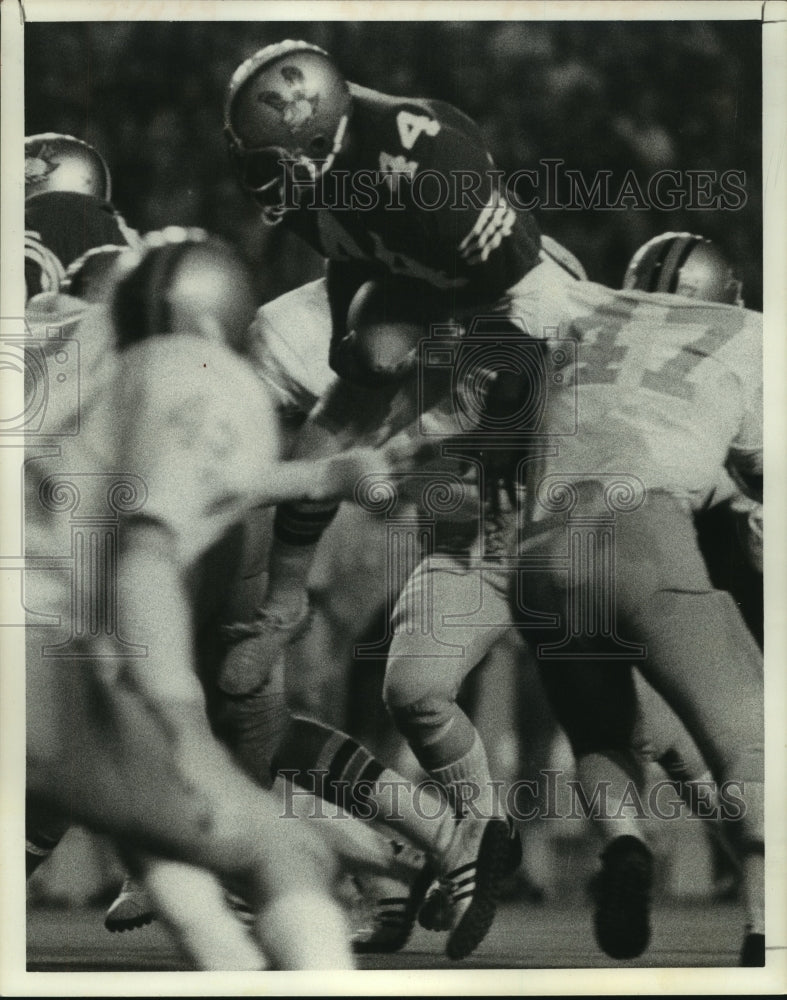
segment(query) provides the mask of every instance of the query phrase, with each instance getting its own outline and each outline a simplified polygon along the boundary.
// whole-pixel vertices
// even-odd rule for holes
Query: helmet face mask
[[[308,183],[317,179],[326,167],[303,156],[294,159],[292,153],[281,147],[271,147],[247,150],[239,147],[230,136],[228,143],[231,161],[243,187],[262,208],[282,205],[285,197],[285,171],[292,180],[293,184]]]
[[[313,182],[329,170],[344,141],[351,101],[348,85],[324,51],[308,43],[288,41],[266,47],[239,66],[230,82],[225,107],[224,132],[234,169],[243,187],[261,205],[266,221],[277,221],[290,205],[285,204],[285,187],[288,177],[293,184]]]

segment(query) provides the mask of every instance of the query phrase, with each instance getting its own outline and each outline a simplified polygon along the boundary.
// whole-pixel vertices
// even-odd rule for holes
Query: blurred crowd
[[[320,263],[311,252],[263,226],[230,175],[221,130],[223,96],[228,79],[239,62],[265,44],[288,37],[308,39],[330,50],[350,80],[393,94],[436,98],[455,104],[478,121],[501,168],[509,172],[555,157],[591,181],[598,170],[610,170],[617,186],[631,168],[643,186],[656,170],[743,171],[747,201],[739,210],[541,210],[541,227],[579,255],[593,280],[619,285],[631,252],[651,236],[668,229],[696,231],[719,242],[739,267],[750,308],[761,309],[761,67],[759,22],[551,23],[514,22],[142,23],[29,24],[26,31],[26,134],[54,130],[83,137],[105,153],[115,179],[115,202],[132,224],[143,231],[171,224],[202,225],[239,243],[256,268],[261,296],[267,299],[319,273]]]

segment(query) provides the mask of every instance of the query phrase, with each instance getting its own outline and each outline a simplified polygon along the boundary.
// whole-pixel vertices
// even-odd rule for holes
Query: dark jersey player
[[[391,97],[347,82],[326,52],[305,42],[288,41],[264,48],[238,67],[230,82],[225,109],[225,134],[240,181],[261,207],[264,220],[295,232],[328,260],[323,289],[307,286],[294,293],[293,322],[313,326],[316,355],[328,312],[331,328],[327,362],[337,377],[326,389],[301,430],[294,451],[300,457],[340,450],[361,436],[377,441],[414,423],[420,412],[415,379],[370,369],[347,331],[347,311],[358,289],[370,279],[395,279],[393,297],[405,299],[428,320],[455,319],[467,326],[476,315],[493,316],[507,331],[518,311],[517,294],[520,283],[543,256],[540,235],[531,216],[515,212],[506,201],[497,171],[477,126],[457,109],[438,101]],[[336,507],[300,503],[280,506],[276,513],[269,588],[264,610],[271,625],[271,657],[290,628],[295,629],[307,613],[306,578],[317,544]],[[483,874],[504,868],[509,849],[505,824],[487,812],[483,820],[466,816],[467,837],[478,844],[477,866],[464,873],[456,893],[449,954],[457,958],[471,952],[491,924],[496,886]],[[463,716],[449,750],[434,746],[433,726],[408,725],[407,738],[419,759],[429,757],[429,771],[449,775],[449,796],[469,782],[489,788],[487,757],[471,723]]]
[[[266,221],[289,227],[328,260],[328,290],[334,323],[333,368],[343,375],[339,347],[351,297],[365,280],[392,274],[404,276],[430,289],[446,293],[452,307],[490,305],[520,280],[537,261],[541,242],[532,216],[514,212],[502,195],[500,178],[478,127],[465,115],[445,102],[392,97],[346,82],[325,52],[304,42],[286,42],[263,49],[241,65],[230,82],[226,108],[225,133],[242,182],[260,204]]]

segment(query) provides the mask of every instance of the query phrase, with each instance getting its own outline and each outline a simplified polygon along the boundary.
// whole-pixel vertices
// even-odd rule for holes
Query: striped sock
[[[441,850],[452,835],[452,812],[437,789],[415,784],[381,763],[372,753],[347,734],[308,719],[294,718],[287,736],[276,758],[275,764],[279,774],[361,820],[382,822],[405,836],[420,848],[429,851]]]

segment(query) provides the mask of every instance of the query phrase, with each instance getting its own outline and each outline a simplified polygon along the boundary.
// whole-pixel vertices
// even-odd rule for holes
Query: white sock
[[[445,787],[454,807],[463,802],[463,815],[477,815],[483,819],[496,818],[505,819],[505,811],[502,805],[499,785],[493,785],[489,769],[486,751],[478,733],[475,733],[473,742],[467,753],[452,764],[430,770],[431,775]]]

